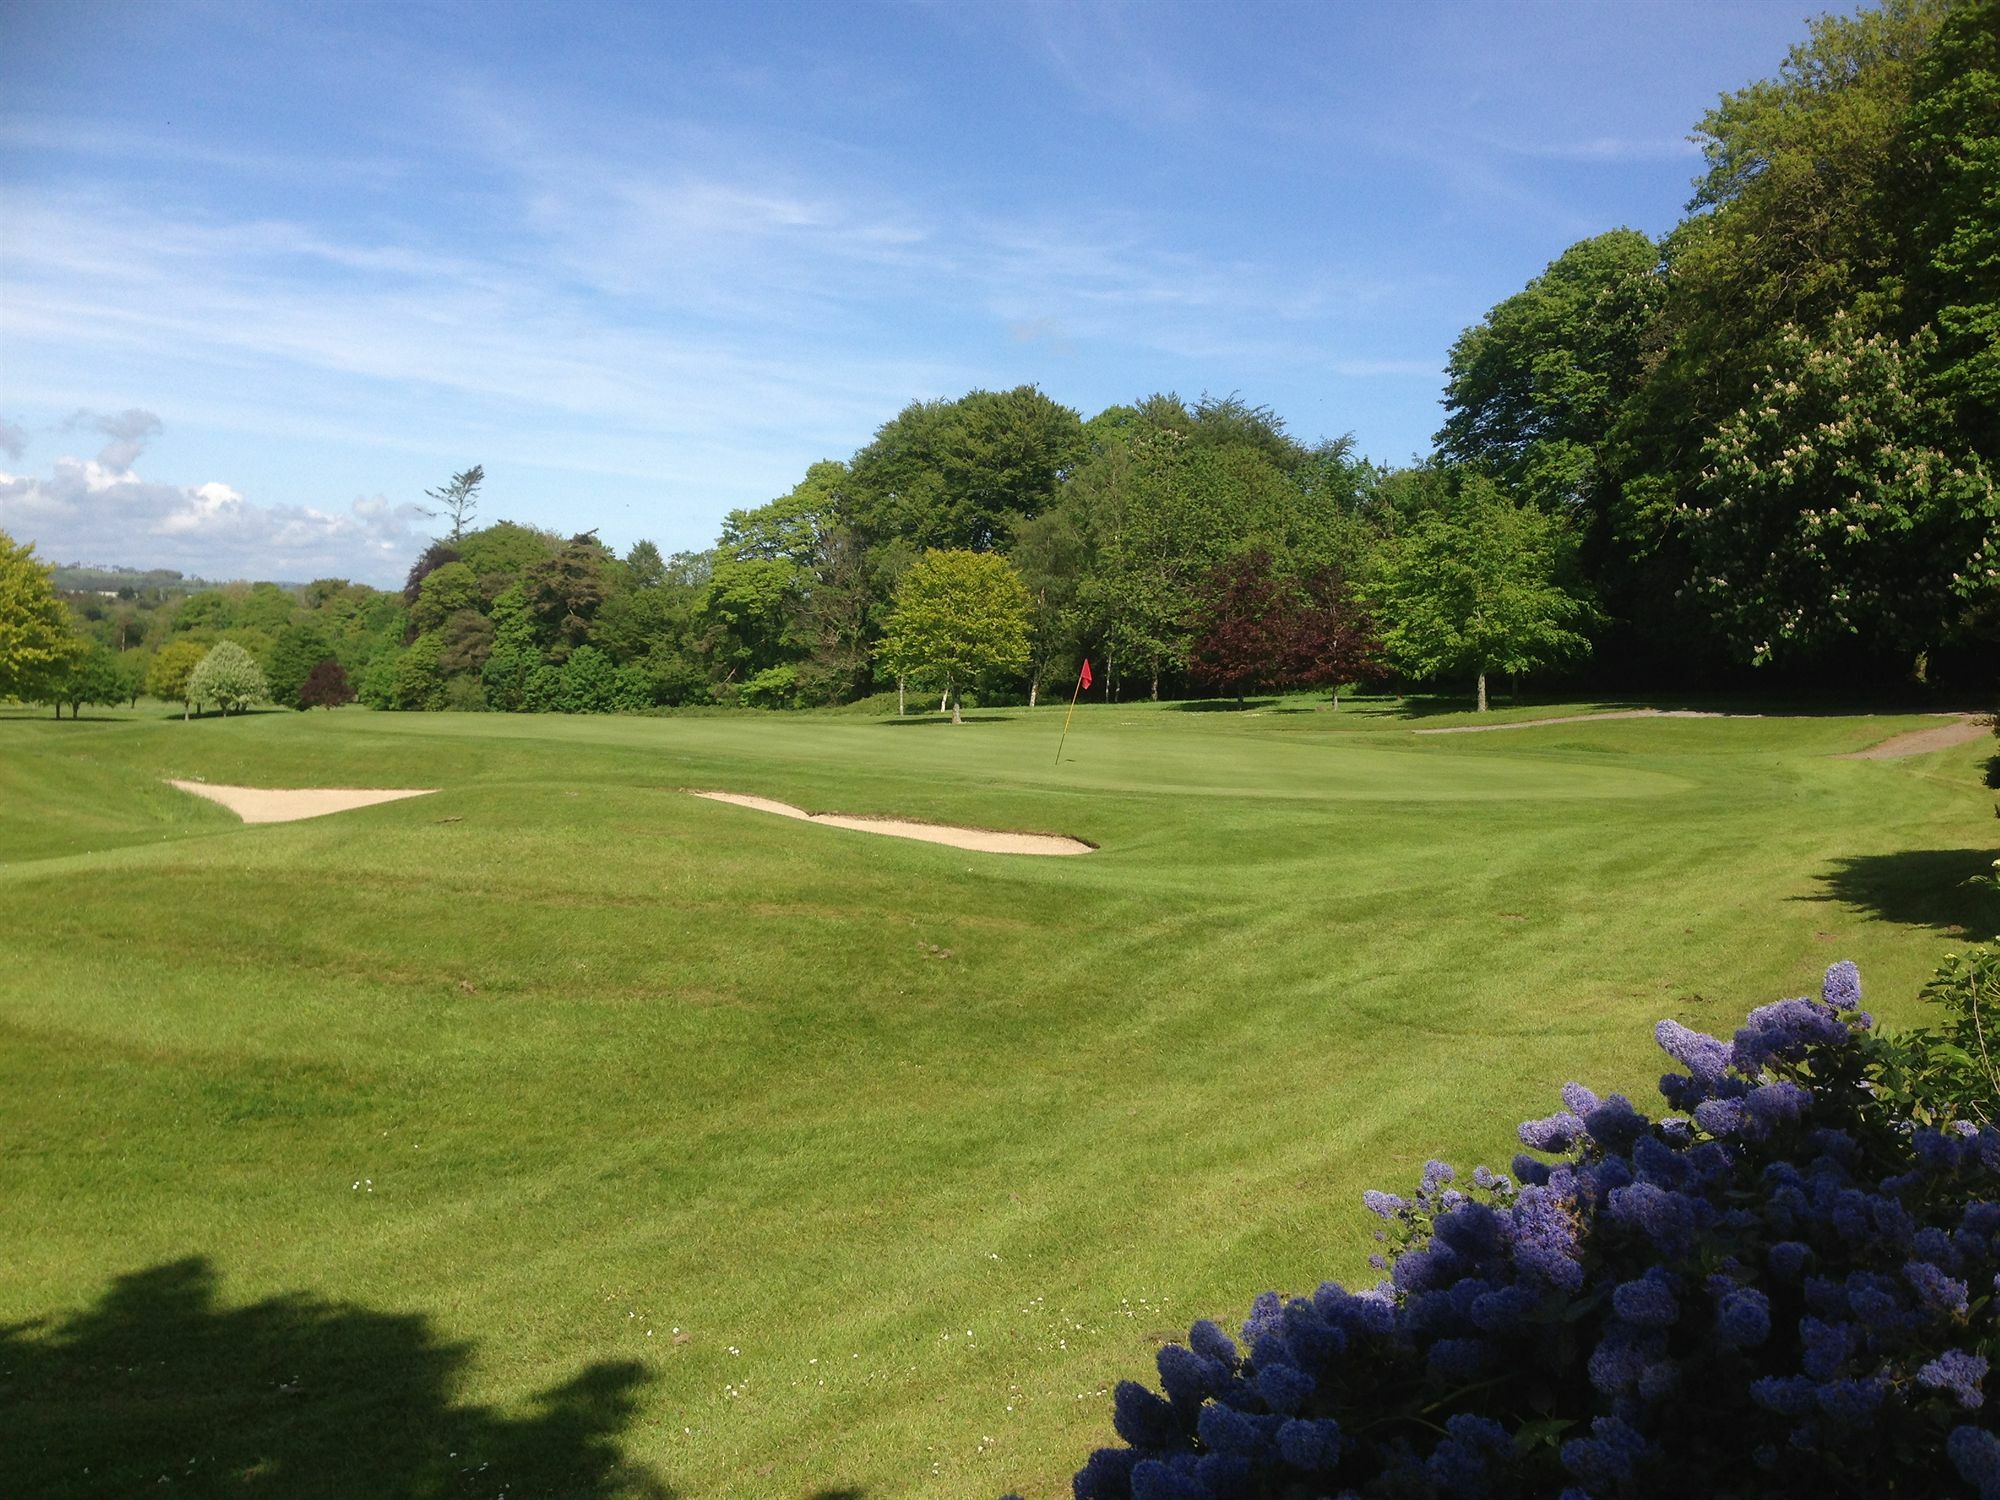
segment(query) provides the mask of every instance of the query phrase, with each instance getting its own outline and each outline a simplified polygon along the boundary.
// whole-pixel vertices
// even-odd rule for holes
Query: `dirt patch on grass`
[[[1448,734],[1498,731],[1608,720],[1663,717],[1674,718],[1762,717],[1758,715],[1731,715],[1709,711],[1683,710],[1661,710],[1649,708],[1564,716],[1502,723],[1452,726],[1413,730],[1418,734]]]
[[[236,813],[246,823],[271,823],[301,820],[412,797],[432,794],[439,789],[365,789],[343,788],[277,789],[209,784],[196,781],[169,779],[168,784],[178,789],[214,801]]]
[[[813,813],[766,798],[720,791],[688,789],[690,795],[816,824],[946,845],[974,852],[1055,856],[1079,855],[1092,852],[1093,845],[1065,836],[986,830],[895,819]]]
[[[1976,740],[1987,732],[1987,725],[1981,717],[1969,714],[1948,715],[1950,722],[1933,727],[1901,733],[1862,750],[1837,757],[1849,759],[1881,759],[1906,757],[1955,747]]]

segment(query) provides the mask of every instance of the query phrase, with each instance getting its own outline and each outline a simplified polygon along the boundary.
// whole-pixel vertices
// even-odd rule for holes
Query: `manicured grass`
[[[1428,1155],[1504,1164],[1515,1119],[1546,1112],[1566,1078],[1651,1095],[1657,1017],[1728,1031],[1751,1005],[1809,989],[1831,959],[1857,959],[1879,1018],[1912,1019],[1915,990],[1964,925],[2000,926],[1960,882],[2000,853],[1980,745],[1897,762],[1831,758],[1924,722],[1911,717],[1631,720],[1451,737],[1409,732],[1455,721],[1376,700],[1326,712],[1293,700],[1242,713],[1099,706],[1079,710],[1063,765],[1052,764],[1059,712],[1010,710],[967,723],[741,715],[644,720],[326,713],[183,723],[146,712],[72,724],[0,716],[0,1409],[0,1489],[55,1496],[182,1491],[281,1494],[1055,1495],[1108,1425],[1109,1388],[1200,1315],[1238,1316],[1256,1291],[1370,1277],[1362,1188],[1408,1183]],[[680,794],[715,787],[829,809],[1078,835],[1101,847],[1081,859],[1000,858],[790,822]],[[167,775],[268,786],[440,786],[437,796],[261,828],[159,784]]]

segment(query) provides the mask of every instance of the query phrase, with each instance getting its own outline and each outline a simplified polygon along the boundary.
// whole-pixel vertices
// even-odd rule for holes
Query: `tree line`
[[[713,547],[669,556],[642,540],[620,557],[591,531],[565,537],[515,521],[476,525],[484,468],[474,465],[427,494],[450,527],[416,559],[400,592],[341,581],[70,593],[82,647],[51,694],[144,689],[185,703],[197,661],[225,640],[244,649],[277,703],[325,702],[348,691],[377,708],[579,712],[709,703],[811,708],[915,691],[1030,702],[1071,682],[1086,655],[1107,698],[1327,686],[1388,678],[1487,693],[1487,676],[1561,669],[1626,688],[1766,680],[1953,680],[1990,686],[2000,647],[2000,162],[2000,0],[1892,0],[1878,9],[1818,20],[1775,77],[1726,96],[1695,127],[1706,160],[1685,220],[1660,240],[1620,228],[1575,244],[1453,344],[1435,451],[1394,469],[1358,457],[1351,438],[1299,441],[1275,412],[1240,398],[1157,394],[1085,417],[1031,386],[910,403],[848,459],[814,463],[786,495],[727,515]]]

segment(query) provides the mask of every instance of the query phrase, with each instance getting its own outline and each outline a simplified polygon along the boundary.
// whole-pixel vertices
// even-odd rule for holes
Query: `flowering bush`
[[[2000,1500],[2000,1442],[1984,1385],[2000,1346],[1994,1299],[2000,1286],[2000,1133],[1930,1100],[1926,1124],[1890,1107],[1853,964],[1830,968],[1819,999],[1786,999],[1753,1012],[1730,1042],[1662,1021],[1655,1036],[1680,1067],[1660,1081],[1671,1114],[1651,1120],[1624,1098],[1567,1085],[1561,1112],[1524,1124],[1511,1178],[1479,1168],[1462,1187],[1449,1166],[1431,1162],[1414,1197],[1366,1195],[1384,1223],[1386,1281],[1359,1293],[1328,1282],[1309,1298],[1258,1297],[1237,1341],[1207,1320],[1157,1356],[1162,1395],[1129,1380],[1116,1387],[1114,1427],[1127,1446],[1097,1451],[1074,1479],[1077,1500],[1193,1500],[1197,1497],[1546,1497],[1953,1496]]]

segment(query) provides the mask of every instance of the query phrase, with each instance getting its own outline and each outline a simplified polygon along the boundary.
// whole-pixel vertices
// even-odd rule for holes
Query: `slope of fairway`
[[[1108,1388],[1199,1315],[1237,1316],[1257,1290],[1368,1276],[1363,1187],[1407,1182],[1428,1155],[1504,1161],[1511,1127],[1570,1077],[1642,1091],[1661,1070],[1647,1033],[1660,1015],[1727,1031],[1752,1004],[1807,989],[1834,957],[1859,960],[1878,1016],[1910,1019],[1916,987],[1964,926],[2000,927],[1963,880],[1999,853],[1977,745],[1892,762],[1837,759],[1920,718],[1636,719],[1426,738],[1391,704],[1241,713],[1086,708],[1055,765],[1056,713],[1011,711],[966,723],[743,714],[626,720],[362,713],[55,724],[0,718],[0,1257],[0,1396],[24,1493],[84,1496],[200,1479],[209,1492],[745,1496],[1063,1494],[1077,1457],[1108,1434]],[[1099,847],[1085,860],[1006,859],[750,814],[681,794],[717,786],[817,809],[1073,835]],[[254,786],[441,787],[434,796],[258,828],[160,784],[169,777]]]

